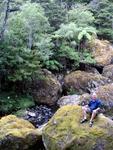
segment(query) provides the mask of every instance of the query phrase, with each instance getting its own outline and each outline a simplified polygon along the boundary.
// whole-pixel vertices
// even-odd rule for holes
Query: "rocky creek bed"
[[[29,121],[37,128],[38,128],[44,124],[48,122],[49,119],[53,116],[57,109],[57,107],[51,107],[44,105],[40,105],[32,108],[27,109],[25,113],[26,114],[23,114],[22,118]]]
[[[113,109],[113,65],[112,61],[113,55],[113,48],[109,42],[98,40],[96,40],[93,46],[94,51],[93,54],[95,58],[97,63],[93,67],[85,64],[88,68],[68,72],[65,76],[61,76],[59,79],[49,71],[45,70],[43,73],[46,78],[41,80],[36,80],[31,84],[29,85],[35,101],[37,105],[22,112],[19,118],[14,115],[9,115],[4,117],[0,119],[0,150],[63,150],[113,150],[113,123],[112,119]],[[89,128],[88,124],[80,125],[80,121],[82,112],[80,105],[83,103],[86,104],[90,98],[92,92],[96,93],[99,99],[101,99],[105,110],[104,114],[107,116],[105,116],[101,113],[95,121],[94,126],[95,127]],[[101,72],[97,70],[96,66],[103,66]],[[59,110],[56,106],[60,106]]]

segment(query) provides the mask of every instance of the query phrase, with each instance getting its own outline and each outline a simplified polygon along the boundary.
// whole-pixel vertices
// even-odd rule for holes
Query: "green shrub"
[[[14,112],[12,111],[16,111],[20,109],[23,109],[34,106],[35,105],[31,97],[23,95],[21,95],[19,96],[14,93],[3,93],[1,94],[0,95],[0,110],[1,114],[8,114]]]
[[[77,92],[74,88],[70,88],[69,90],[68,88],[67,95],[79,94],[79,92]]]
[[[64,57],[71,60],[79,61],[79,54],[75,49],[70,47],[70,46],[62,44],[61,48],[58,50],[58,57]]]
[[[113,30],[110,28],[101,28],[100,30],[99,28],[98,35],[100,38],[111,40],[109,41],[113,42]]]
[[[61,67],[62,69],[62,65],[56,60],[49,60],[44,63],[46,64],[44,64],[47,69],[51,70],[55,70],[58,71]]]
[[[96,62],[94,58],[93,57],[90,52],[83,52],[83,53],[79,55],[82,57],[80,62],[82,62],[90,64],[95,64]]]

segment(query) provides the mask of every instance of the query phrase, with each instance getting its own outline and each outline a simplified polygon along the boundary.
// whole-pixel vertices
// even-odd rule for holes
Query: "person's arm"
[[[101,108],[101,101],[99,99],[98,104],[98,108],[95,110],[99,111]]]
[[[101,108],[99,107],[96,109],[95,110],[99,111]]]
[[[89,108],[91,105],[91,99],[88,104]]]

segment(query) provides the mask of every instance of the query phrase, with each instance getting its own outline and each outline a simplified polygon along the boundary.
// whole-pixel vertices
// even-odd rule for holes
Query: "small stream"
[[[53,107],[49,107],[45,105],[39,105],[41,106],[36,106],[32,108],[27,109],[27,113],[23,116],[23,118],[29,121],[37,128],[38,128],[42,125],[48,122],[49,119],[53,116],[57,109],[58,108]]]
[[[54,107],[56,106],[52,107],[49,107],[45,105],[40,105],[38,106],[38,105],[32,108],[28,108],[25,114],[22,118],[29,121],[30,122],[37,128],[39,128],[44,124],[48,122],[49,120],[54,114],[58,108]],[[39,142],[39,143],[35,145],[30,149],[28,150],[45,150],[45,149],[44,145],[42,141]]]

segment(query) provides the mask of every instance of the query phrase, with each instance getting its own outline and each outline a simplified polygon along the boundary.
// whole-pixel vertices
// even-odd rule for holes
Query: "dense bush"
[[[0,95],[0,113],[1,115],[6,114],[11,114],[9,113],[17,111],[21,109],[25,109],[29,107],[31,107],[35,105],[31,97],[29,96],[25,96],[19,95],[21,96],[14,94],[16,93],[3,93],[1,94]]]
[[[35,73],[39,74],[38,73],[39,68],[40,70],[40,62],[41,60],[45,61],[45,59],[48,59],[51,54],[50,48],[51,46],[50,40],[45,33],[46,33],[47,29],[49,25],[48,21],[44,14],[44,11],[40,5],[36,3],[32,4],[28,2],[22,6],[21,7],[21,11],[9,17],[7,24],[8,24],[7,31],[4,36],[5,40],[1,41],[0,48],[0,53],[1,57],[0,64],[0,68],[2,68],[2,71],[5,71],[6,76],[8,80],[18,81],[19,80],[27,79],[33,75]]]
[[[95,17],[95,24],[96,28],[100,31],[98,32],[99,37],[113,41],[112,31],[113,27],[113,2],[108,0],[101,0],[97,1],[97,0],[95,1],[91,1],[90,5],[89,5],[91,10],[93,13]]]

